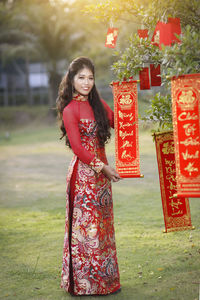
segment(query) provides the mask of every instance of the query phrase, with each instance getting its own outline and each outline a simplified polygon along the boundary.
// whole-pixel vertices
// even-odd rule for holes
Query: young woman
[[[114,293],[120,290],[119,273],[116,252],[113,217],[113,209],[111,185],[111,181],[117,182],[121,179],[117,172],[109,166],[106,158],[104,146],[110,137],[110,127],[114,127],[113,113],[107,104],[100,98],[95,85],[94,72],[94,67],[92,62],[87,58],[81,57],[74,60],[70,65],[67,73],[60,85],[57,106],[59,118],[62,120],[61,126],[62,136],[66,138],[66,144],[74,151],[74,156],[72,160],[68,171],[67,180],[66,222],[64,243],[61,287],[67,291],[74,295],[104,295]]]

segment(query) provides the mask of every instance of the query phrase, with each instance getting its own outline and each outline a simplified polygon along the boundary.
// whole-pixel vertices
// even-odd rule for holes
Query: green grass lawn
[[[71,152],[65,148],[63,141],[59,141],[59,131],[53,123],[47,126],[29,126],[16,130],[12,129],[9,134],[10,138],[3,138],[4,132],[0,132],[0,219],[1,225],[0,248],[0,281],[0,299],[30,300],[28,299],[41,300],[51,299],[56,300],[74,299],[59,288],[62,259],[62,250],[64,234],[66,174],[68,166],[72,156]],[[92,297],[94,299],[139,300],[153,299],[186,300],[199,300],[200,268],[200,199],[190,199],[190,205],[192,220],[195,230],[170,233],[163,233],[164,225],[155,153],[155,149],[150,132],[140,131],[141,170],[145,177],[141,179],[125,179],[113,185],[113,191],[116,237],[122,289],[121,293],[105,297]],[[114,145],[113,140],[107,147],[107,152],[110,163],[114,165]],[[91,297],[84,297],[89,300]]]

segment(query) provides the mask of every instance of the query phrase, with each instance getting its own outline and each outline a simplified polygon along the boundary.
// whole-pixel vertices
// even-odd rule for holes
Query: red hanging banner
[[[160,86],[161,84],[161,78],[160,74],[161,76],[160,69],[160,63],[156,68],[154,64],[150,64],[150,70],[151,82],[151,86]]]
[[[177,180],[177,195],[180,197],[200,197],[200,74],[192,74],[188,75],[184,75],[177,77],[173,77],[171,81],[172,99],[172,109],[174,133],[176,166]]]
[[[176,173],[175,161],[174,148],[174,144],[173,133],[171,130],[170,132],[160,133],[155,134],[155,139],[157,158],[159,174],[161,194],[165,227],[166,232],[173,231],[177,231],[181,230],[192,229],[189,201],[187,198],[177,198],[173,196],[177,192]]]
[[[106,38],[105,47],[114,48],[115,48],[117,40],[118,32],[118,28],[108,28],[108,30]]]
[[[140,173],[139,146],[138,123],[138,115],[137,92],[137,81],[125,81],[121,83],[117,82],[113,82],[114,107],[115,125],[115,149],[116,169],[120,176],[125,178],[132,177],[144,177]]]
[[[141,91],[142,90],[150,89],[150,84],[149,73],[149,69],[148,67],[144,67],[143,69],[139,71],[140,87]]]

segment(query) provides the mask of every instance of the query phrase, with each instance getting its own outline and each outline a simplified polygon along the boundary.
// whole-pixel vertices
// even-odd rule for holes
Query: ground
[[[0,135],[0,208],[1,235],[0,276],[1,284],[0,299],[33,300],[66,300],[74,299],[59,288],[62,258],[62,250],[64,234],[66,173],[72,154],[59,139],[59,132],[54,121],[47,126],[36,124],[8,131],[4,128]],[[195,230],[188,230],[179,232],[163,233],[164,224],[154,144],[149,130],[144,131],[141,127],[140,136],[141,170],[145,178],[133,179],[125,179],[113,185],[113,194],[116,238],[118,257],[121,278],[122,292],[113,296],[101,297],[93,297],[93,299],[140,300],[160,299],[169,300],[198,300],[199,294],[200,272],[200,199],[190,199],[190,205],[192,220]],[[114,144],[113,139],[107,148],[109,162],[114,165]],[[92,297],[84,297],[85,300]]]

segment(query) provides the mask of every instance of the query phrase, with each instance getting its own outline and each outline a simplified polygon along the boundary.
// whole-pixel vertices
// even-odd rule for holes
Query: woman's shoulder
[[[76,101],[74,101],[72,100],[68,105],[67,104],[63,110],[63,114],[65,112],[73,112],[76,106]]]
[[[68,114],[76,115],[77,111],[77,105],[76,101],[74,101],[72,100],[63,110],[63,115],[70,115]]]

